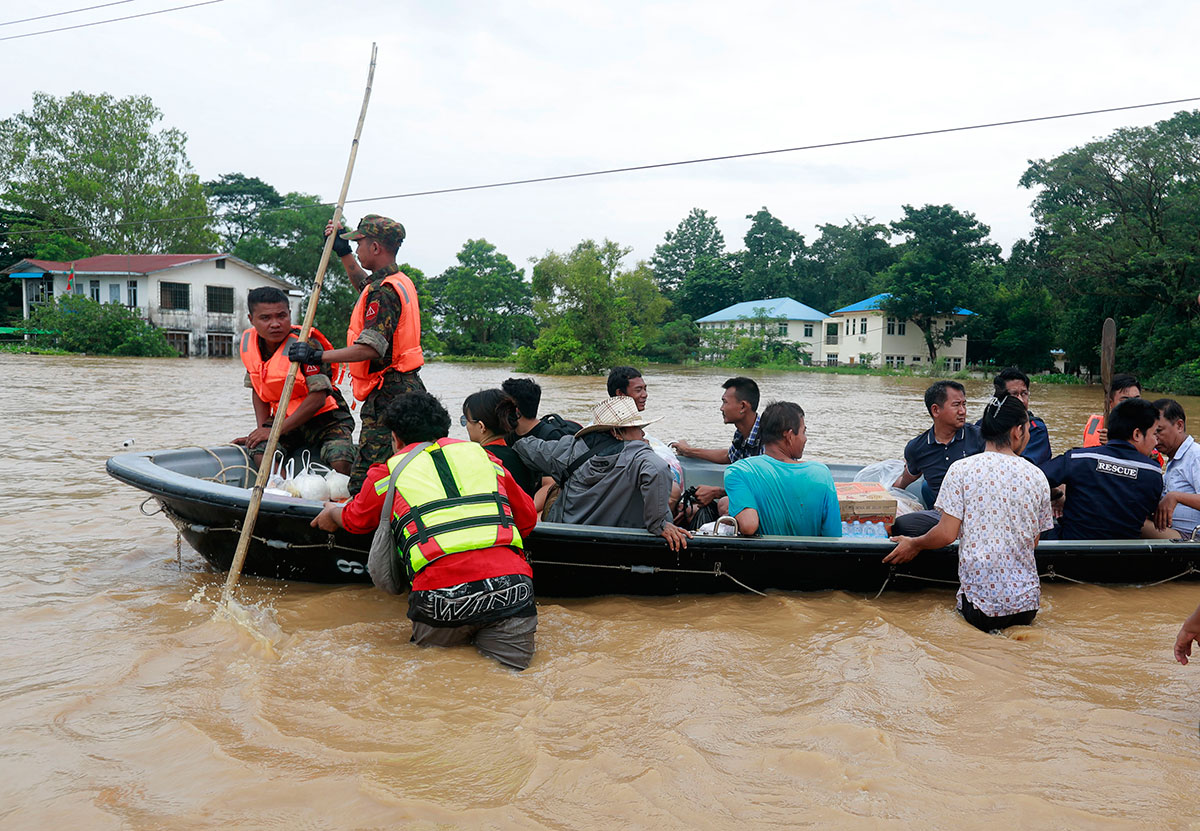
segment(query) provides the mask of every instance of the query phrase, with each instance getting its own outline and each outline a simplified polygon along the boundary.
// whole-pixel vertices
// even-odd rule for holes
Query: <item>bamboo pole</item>
[[[284,419],[278,416],[273,422],[241,531],[238,544],[222,594],[223,603],[229,600],[242,570],[261,504],[272,461]],[[334,228],[340,227],[343,209],[352,175],[370,97],[376,63],[377,45],[373,42],[366,87],[341,189],[333,217]],[[332,252],[334,234],[330,234],[326,239],[299,337],[300,341],[306,341],[310,332],[324,278]],[[279,413],[286,411],[300,364],[291,363],[280,398]]]

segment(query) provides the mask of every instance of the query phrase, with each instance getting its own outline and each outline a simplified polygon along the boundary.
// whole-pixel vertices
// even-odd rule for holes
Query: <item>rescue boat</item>
[[[702,594],[756,591],[816,591],[839,590],[868,593],[957,585],[956,547],[926,552],[899,568],[881,563],[892,546],[886,539],[761,536],[753,537],[696,536],[684,551],[671,552],[662,539],[640,529],[543,523],[527,539],[527,552],[533,562],[537,594],[542,597]],[[142,506],[146,515],[164,514],[182,536],[213,568],[224,572],[230,567],[250,500],[248,485],[255,478],[242,447],[227,445],[120,454],[107,461],[109,475],[148,494]],[[366,568],[371,535],[330,534],[309,525],[322,507],[321,502],[267,494],[263,500],[242,574],[272,579],[328,584],[370,583]],[[1200,579],[1200,541],[1139,540],[1045,541],[1038,545],[1037,558],[1043,582],[1146,585],[1172,579]],[[683,459],[688,484],[720,484],[723,467],[712,463]],[[835,481],[853,481],[859,465],[829,464]]]

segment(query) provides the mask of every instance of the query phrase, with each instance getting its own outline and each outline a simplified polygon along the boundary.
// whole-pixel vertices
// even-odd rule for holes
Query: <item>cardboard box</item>
[[[882,522],[889,531],[897,513],[897,500],[888,493],[887,488],[883,484],[864,482],[851,482],[847,483],[835,483],[842,521],[851,522]]]

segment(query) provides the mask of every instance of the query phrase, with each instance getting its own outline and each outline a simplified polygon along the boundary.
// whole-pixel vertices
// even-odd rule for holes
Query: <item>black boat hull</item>
[[[899,569],[883,565],[882,558],[892,547],[885,539],[764,537],[756,538],[696,537],[685,550],[672,553],[660,539],[642,530],[541,523],[527,541],[539,596],[664,595],[776,590],[791,591],[844,590],[858,592],[957,585],[955,549],[927,552]],[[220,571],[229,569],[249,502],[244,455],[239,447],[227,446],[125,454],[111,458],[106,467],[112,477],[151,494],[190,546]],[[370,583],[366,568],[370,536],[323,532],[309,525],[322,506],[317,501],[268,497],[263,499],[243,573],[267,578],[329,584]],[[1200,577],[1200,543],[1144,540],[1044,541],[1036,553],[1043,579],[1113,584],[1140,584]],[[835,478],[847,477],[855,468],[834,465]]]

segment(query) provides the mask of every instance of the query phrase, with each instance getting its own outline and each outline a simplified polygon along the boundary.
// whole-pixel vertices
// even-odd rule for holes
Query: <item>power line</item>
[[[200,2],[115,18],[27,33],[0,38],[0,42],[46,34],[101,25],[109,23],[145,17],[224,2],[224,0],[205,0],[204,2]]]
[[[429,190],[347,200],[345,204],[381,201],[491,189],[699,164],[895,140],[1033,123],[1196,102],[1200,100],[1200,96],[1155,102],[1017,119],[870,137],[835,141],[761,151],[757,151],[573,173]],[[217,213],[183,217],[169,217],[102,224],[102,227],[114,228],[132,225],[146,225],[171,222],[182,222],[222,218]],[[78,225],[57,228],[2,232],[0,237],[84,230],[92,230],[93,226]],[[334,201],[305,206],[272,208],[259,211],[260,215],[334,206]]]
[[[133,2],[133,0],[113,0],[115,1],[81,8],[30,17],[22,19],[4,22],[0,23],[0,26],[4,26],[30,22],[38,20],[67,15]]]

